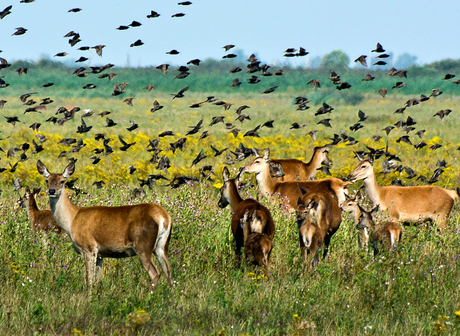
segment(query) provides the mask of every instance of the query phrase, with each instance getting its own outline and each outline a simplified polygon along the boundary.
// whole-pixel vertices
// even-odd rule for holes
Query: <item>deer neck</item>
[[[274,193],[275,182],[270,175],[269,165],[267,162],[267,169],[264,170],[258,173],[256,173],[256,179],[259,189],[259,190],[264,196],[268,196]]]
[[[381,188],[378,184],[373,170],[372,169],[372,173],[364,179],[364,183],[366,191],[366,193],[372,202],[374,207],[375,206],[379,204],[380,204],[380,196]]]
[[[32,222],[34,222],[35,216],[36,213],[40,210],[37,205],[36,202],[35,198],[32,194],[26,201],[25,203],[29,219]]]
[[[351,212],[351,216],[352,216],[356,224],[360,223],[359,222],[359,218],[361,217],[362,213],[362,212],[359,205],[357,205]]]
[[[322,159],[321,151],[315,151],[312,156],[309,162],[306,164],[308,172],[312,177],[313,179],[316,174],[316,170],[321,167]]]
[[[231,183],[228,191],[229,193],[229,202],[232,208],[232,209],[236,209],[237,205],[241,202],[242,202],[242,199],[238,191],[238,189],[235,183]]]
[[[67,195],[65,188],[63,188],[61,195],[58,197],[50,197],[50,207],[54,218],[57,224],[71,237],[72,237],[71,233],[72,225],[74,219],[77,213],[79,208],[71,203]]]

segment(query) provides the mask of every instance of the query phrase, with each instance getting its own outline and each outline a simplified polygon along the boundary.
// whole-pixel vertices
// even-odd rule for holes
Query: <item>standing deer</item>
[[[29,221],[31,222],[32,228],[34,232],[39,232],[54,231],[59,234],[61,234],[62,230],[56,223],[53,216],[52,212],[49,210],[40,210],[37,205],[35,197],[40,191],[40,188],[34,188],[32,193],[29,187],[25,187],[25,195],[19,201],[20,206],[26,208],[27,210]]]
[[[390,250],[400,242],[402,238],[402,231],[401,226],[397,223],[387,221],[377,224],[376,225],[372,217],[374,213],[378,211],[379,206],[377,205],[375,208],[368,212],[362,211],[361,215],[357,224],[357,229],[361,229],[367,232],[367,236],[370,236],[370,240],[372,244],[375,257],[379,252],[379,247],[383,246],[385,249]]]
[[[382,210],[387,211],[391,221],[418,221],[425,218],[433,220],[438,220],[438,228],[446,228],[447,217],[450,213],[455,200],[459,198],[458,191],[445,189],[437,186],[379,186],[376,180],[374,169],[371,161],[362,159],[348,177],[351,182],[358,180],[364,180],[365,189],[368,196],[372,202],[374,207],[379,205]]]
[[[156,256],[169,282],[172,286],[172,271],[167,259],[169,241],[171,237],[172,223],[171,217],[164,208],[159,205],[149,203],[127,206],[109,207],[105,206],[83,207],[76,206],[70,202],[65,189],[65,181],[75,172],[75,162],[70,162],[62,174],[50,173],[44,164],[38,159],[37,166],[38,172],[45,177],[47,182],[50,207],[57,224],[68,234],[76,251],[84,256],[86,268],[86,278],[89,296],[90,294],[95,274],[97,283],[104,258],[123,258],[137,255],[150,278],[152,286],[158,283],[160,274],[153,261],[152,252]]]
[[[257,220],[257,212],[255,211],[252,212],[252,217],[253,218],[249,219],[249,210],[247,208],[241,221],[241,225],[243,225],[244,237],[244,254],[246,259],[252,255],[256,263],[261,266],[268,268],[268,265],[273,245],[272,240],[267,234],[253,231],[254,224]]]
[[[267,208],[254,199],[249,199],[243,200],[238,191],[238,187],[244,171],[244,169],[240,169],[240,171],[236,178],[231,179],[227,167],[225,167],[223,171],[223,184],[220,190],[221,197],[218,202],[218,206],[221,208],[225,208],[229,203],[233,209],[233,213],[231,221],[231,228],[236,244],[235,251],[238,257],[241,252],[241,248],[245,246],[245,236],[243,228],[247,224],[248,218],[252,218],[249,224],[250,229],[248,229],[249,234],[255,232],[262,234],[265,234],[272,242],[275,232],[275,225],[270,212]],[[248,213],[242,226],[242,220],[247,210]]]
[[[361,216],[364,211],[359,204],[358,201],[362,199],[362,195],[358,192],[354,198],[349,198],[339,206],[344,211],[350,213],[352,218],[357,225]],[[359,230],[358,239],[358,243],[360,249],[364,246],[367,246],[369,239],[369,230]]]
[[[324,146],[314,148],[312,156],[308,164],[296,159],[271,159],[270,162],[273,172],[273,167],[282,166],[278,171],[282,171],[282,174],[276,175],[272,177],[275,182],[304,180],[313,180],[315,177],[318,169],[323,164],[329,167],[333,164],[332,160],[328,156],[329,151],[332,147],[332,143]]]
[[[298,198],[298,202],[296,211],[297,217],[296,221],[298,226],[300,247],[304,264],[308,267],[309,264],[307,255],[310,254],[310,261],[313,257],[317,261],[318,259],[316,255],[317,251],[321,245],[324,245],[323,259],[327,256],[331,238],[338,229],[341,223],[341,212],[337,203],[331,195],[327,192],[305,192],[301,189],[303,196]]]
[[[277,182],[272,179],[270,172],[270,161],[269,157],[270,151],[266,149],[263,157],[258,156],[244,167],[244,171],[247,173],[255,173],[258,186],[260,192],[264,197],[271,198],[275,196],[280,196],[282,205],[290,211],[295,211],[296,203],[299,197],[302,197],[299,187],[309,192],[326,190],[332,194],[338,203],[345,201],[345,196],[348,192],[346,188],[351,182],[345,182],[337,178],[329,178],[320,180],[308,181],[291,181]]]

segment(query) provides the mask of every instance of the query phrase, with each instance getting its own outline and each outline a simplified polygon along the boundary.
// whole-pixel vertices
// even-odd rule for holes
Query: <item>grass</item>
[[[231,210],[217,208],[219,182],[226,155],[214,158],[210,146],[234,150],[241,143],[248,147],[270,148],[273,157],[309,159],[313,147],[330,142],[329,138],[342,130],[359,141],[354,147],[341,143],[331,150],[332,176],[345,177],[356,165],[353,152],[371,147],[384,148],[387,137],[390,152],[399,155],[403,165],[412,167],[417,173],[430,177],[438,160],[446,159],[448,167],[436,185],[451,188],[459,187],[457,156],[458,96],[449,93],[407,109],[403,116],[392,113],[413,96],[396,93],[383,98],[365,91],[358,106],[345,102],[346,93],[326,89],[288,90],[270,94],[221,92],[218,98],[234,104],[229,111],[209,103],[197,110],[187,107],[213,94],[204,91],[187,93],[185,98],[172,100],[168,92],[143,93],[135,97],[133,107],[129,107],[118,98],[68,96],[56,94],[54,103],[42,114],[21,114],[24,108],[15,95],[2,97],[9,101],[1,114],[5,116],[19,115],[20,123],[15,126],[2,124],[0,146],[5,150],[31,142],[36,135],[28,126],[34,122],[42,123],[39,133],[48,137],[44,151],[36,154],[27,151],[28,160],[19,163],[15,173],[6,171],[0,175],[2,186],[0,216],[0,285],[2,289],[0,316],[0,334],[147,335],[213,335],[345,335],[458,334],[460,326],[453,313],[460,309],[458,278],[460,230],[458,204],[454,207],[447,229],[439,235],[433,225],[404,226],[403,241],[397,253],[383,253],[376,259],[358,248],[355,226],[345,214],[341,227],[333,239],[330,257],[309,273],[303,270],[294,219],[280,212],[276,207],[266,204],[271,210],[277,227],[270,269],[261,271],[245,264],[239,265],[233,253],[233,239],[229,226]],[[11,179],[20,178],[25,186],[45,185],[35,166],[39,158],[54,172],[63,171],[69,157],[77,158],[76,176],[79,186],[89,193],[72,199],[81,206],[134,204],[140,202],[153,202],[163,205],[173,217],[174,225],[169,255],[175,282],[173,287],[168,287],[163,276],[153,293],[149,293],[148,277],[137,258],[105,261],[101,281],[89,302],[86,296],[84,261],[74,251],[70,242],[53,235],[43,237],[33,234],[25,210],[16,208],[17,193],[11,191]],[[145,150],[149,140],[166,130],[174,130],[175,136],[161,139],[160,146],[171,160],[171,167],[165,175],[171,178],[178,175],[196,175],[203,165],[213,165],[215,182],[191,183],[176,190],[164,187],[162,181],[147,192],[147,197],[141,200],[132,198],[132,188],[149,174],[161,172],[148,162],[152,155]],[[94,115],[85,120],[94,128],[82,136],[75,133],[80,121],[79,116],[59,127],[45,122],[54,112],[54,107],[73,104],[99,112],[108,110],[118,126],[105,128],[105,119]],[[381,128],[407,118],[410,114],[417,122],[417,130],[426,129],[424,140],[429,145],[419,150],[396,140],[406,132],[397,128],[377,143],[370,138],[375,134],[385,135]],[[224,115],[229,122],[234,122],[236,106],[250,105],[246,112],[252,119],[235,125],[243,130],[236,139],[222,125],[207,126],[214,115]],[[94,133],[105,132],[115,150],[94,166],[89,158],[102,143],[94,140]],[[184,136],[202,118],[204,127],[197,135],[188,136],[186,148],[173,154],[168,150],[169,144]],[[86,145],[79,152],[69,152],[66,158],[57,159],[59,153],[71,148],[56,143],[64,137],[82,138]],[[323,100],[334,106],[331,129],[316,124],[325,116],[313,116]],[[297,111],[292,101],[296,95],[322,96],[311,103],[308,111]],[[385,185],[400,177],[406,185],[423,184],[420,180],[407,180],[405,173],[379,174],[379,182]],[[260,138],[248,138],[240,134],[274,118],[275,129],[260,128]],[[356,122],[359,108],[369,116],[362,129],[352,133],[348,127]],[[126,152],[120,152],[117,137],[120,133],[129,142],[137,143]],[[454,111],[443,121],[432,117],[436,112],[447,107]],[[208,157],[196,166],[190,164],[202,148]],[[155,98],[166,107],[153,114],[149,112]],[[2,167],[18,162],[19,151],[16,157],[8,158],[2,154]],[[140,128],[128,134],[129,119],[140,123]],[[289,129],[292,122],[306,123],[307,127],[297,130]],[[91,183],[103,179],[107,186],[99,191]],[[318,128],[318,138],[315,142],[305,133]],[[43,192],[38,201],[41,208],[47,208],[47,200]],[[242,189],[244,197],[255,196],[255,189]],[[198,141],[199,133],[210,130],[211,137]],[[133,164],[138,170],[132,176],[126,171]],[[444,145],[435,151],[426,148],[437,143]],[[411,132],[410,138],[414,144],[421,140]],[[230,167],[234,175],[242,162]]]

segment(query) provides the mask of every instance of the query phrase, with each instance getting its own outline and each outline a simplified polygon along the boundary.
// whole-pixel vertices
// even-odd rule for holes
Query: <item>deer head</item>
[[[69,163],[62,174],[56,174],[50,173],[44,164],[39,160],[37,162],[37,169],[40,174],[46,178],[48,189],[48,196],[51,198],[55,198],[59,199],[65,189],[65,181],[74,173],[75,169],[75,163],[73,162]]]
[[[363,180],[373,175],[373,167],[372,163],[368,160],[363,160],[358,163],[358,164],[354,170],[349,174],[348,179],[349,181],[354,182],[357,180]]]

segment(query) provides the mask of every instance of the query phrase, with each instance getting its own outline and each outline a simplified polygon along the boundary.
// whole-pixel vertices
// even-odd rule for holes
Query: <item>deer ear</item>
[[[254,154],[255,158],[258,158],[259,156],[258,152],[253,148],[252,147],[253,156]]]
[[[223,175],[223,179],[225,183],[226,182],[229,180],[230,176],[229,172],[227,167],[224,167],[222,175]]]
[[[268,148],[266,149],[265,149],[263,158],[267,161],[269,160],[270,153],[270,149]]]
[[[244,214],[242,219],[241,219],[243,223],[247,221],[249,214],[249,209],[246,209],[245,213]]]
[[[297,203],[297,207],[298,206],[304,205],[304,204],[301,197],[298,197]]]
[[[39,160],[37,162],[37,169],[40,174],[46,178],[47,178],[51,175],[50,174],[45,165]]]
[[[378,205],[374,207],[371,211],[371,215],[372,214],[376,213],[379,209],[379,203]]]
[[[27,185],[25,188],[25,191],[26,193],[30,193],[30,189]]]
[[[300,191],[302,196],[304,196],[307,192],[307,191],[299,186],[299,184],[297,184],[297,186],[299,190]]]
[[[75,164],[76,163],[72,162],[68,164],[63,173],[63,177],[67,179],[69,177],[74,173],[75,169]]]
[[[257,215],[256,210],[254,210],[252,214],[252,221],[254,221],[255,220]]]
[[[358,192],[355,196],[354,200],[357,201],[361,200],[363,199],[362,195],[358,190]]]
[[[243,167],[240,167],[239,172],[237,176],[237,180],[239,184],[240,183],[242,182],[245,170],[245,169],[244,165]]]

